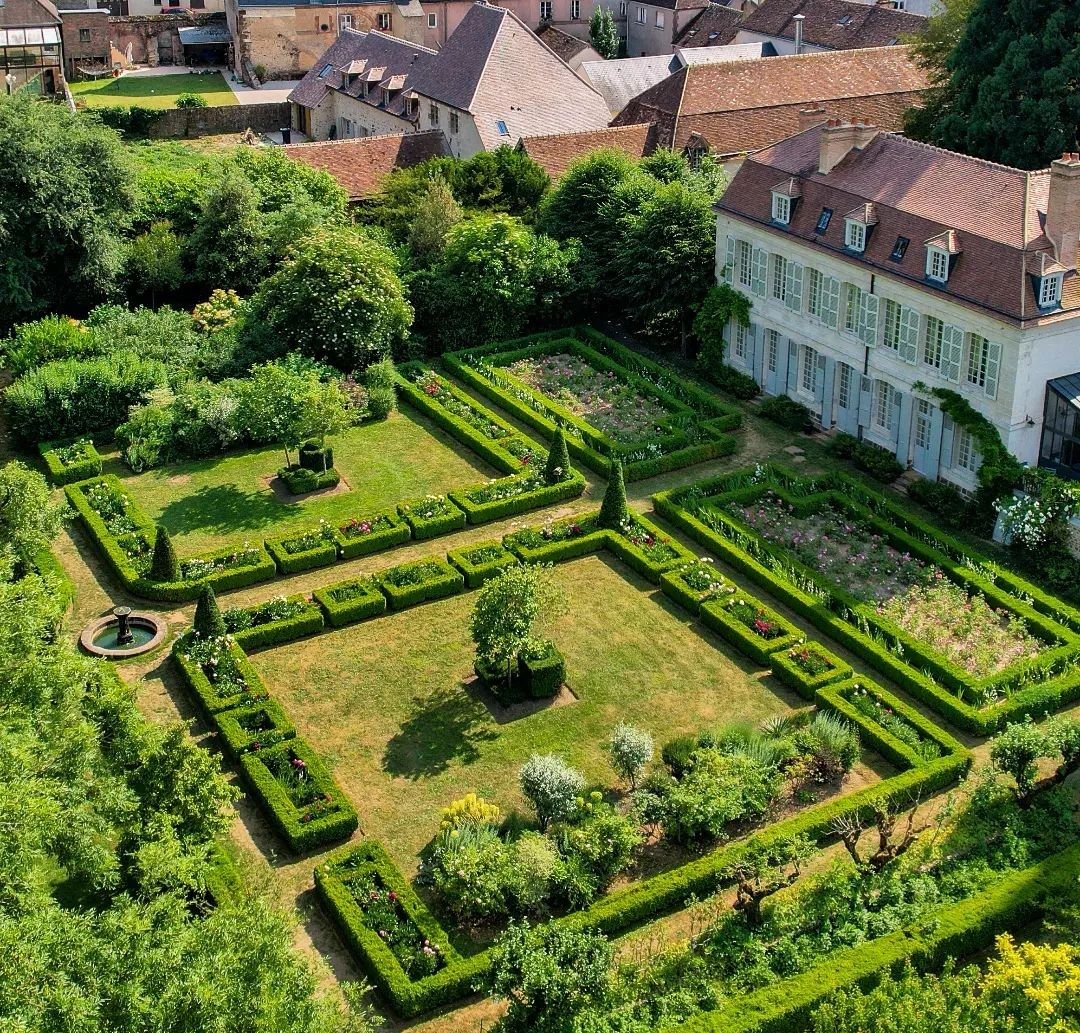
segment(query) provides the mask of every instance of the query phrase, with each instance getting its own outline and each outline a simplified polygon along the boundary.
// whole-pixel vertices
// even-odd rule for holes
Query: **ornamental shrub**
[[[370,418],[377,420],[385,420],[396,409],[397,403],[396,393],[393,387],[380,387],[368,389],[367,411]]]
[[[155,581],[168,582],[174,582],[180,580],[180,570],[179,561],[172,541],[164,526],[158,525],[156,535],[150,571],[150,578]]]
[[[653,757],[654,747],[652,735],[621,722],[615,728],[607,745],[612,764],[618,774],[627,781],[631,790],[635,789],[637,779]]]
[[[1013,777],[1016,783],[1019,800],[1025,800],[1033,789],[1038,771],[1037,764],[1038,760],[1055,752],[1055,748],[1044,729],[1029,721],[1011,724],[991,740],[990,749],[991,762],[996,769]]]
[[[553,820],[566,820],[574,814],[577,799],[584,791],[586,786],[585,777],[556,755],[532,754],[519,771],[519,784],[523,794],[534,807],[541,830],[546,829]]]
[[[544,473],[544,478],[547,484],[554,484],[570,478],[572,474],[569,455],[564,432],[561,426],[557,426],[552,441]]]
[[[760,415],[791,431],[800,432],[804,430],[810,419],[810,413],[808,408],[785,395],[778,395],[762,402],[758,409]]]
[[[619,461],[614,461],[610,464],[609,477],[598,518],[599,527],[615,530],[619,530],[622,526],[629,519],[622,465]]]
[[[217,639],[223,637],[226,633],[226,628],[224,620],[221,614],[214,590],[210,585],[206,585],[199,596],[194,617],[193,628],[195,634],[204,639]]]
[[[182,109],[192,109],[209,107],[208,102],[204,96],[200,94],[192,92],[183,92],[176,98],[175,107]]]

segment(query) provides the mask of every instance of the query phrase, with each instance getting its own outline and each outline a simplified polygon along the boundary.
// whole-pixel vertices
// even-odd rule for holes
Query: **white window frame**
[[[926,275],[928,279],[941,283],[947,283],[949,274],[949,253],[941,248],[927,246]]]
[[[851,396],[851,389],[854,371],[852,366],[848,363],[840,361],[839,365],[837,383],[837,403],[840,408],[850,408]]]
[[[777,191],[772,191],[772,202],[771,217],[773,221],[786,226],[790,223],[792,200],[790,196]]]
[[[803,344],[800,349],[799,360],[799,389],[802,393],[811,397],[816,397],[816,379],[818,360],[818,353],[813,347],[807,344]]]
[[[1063,277],[1060,273],[1041,277],[1039,285],[1039,293],[1038,304],[1040,308],[1047,309],[1057,307],[1061,301]]]
[[[862,254],[865,250],[867,226],[860,221],[852,219],[847,219],[845,225],[845,248]]]
[[[783,255],[775,254],[772,257],[772,274],[770,280],[770,297],[781,302],[786,302],[788,281],[788,261]]]
[[[434,29],[438,27],[438,21],[437,14],[433,13],[428,13],[427,18],[428,29]]]
[[[927,399],[917,399],[913,422],[914,422],[914,439],[915,447],[925,449],[929,447],[931,435],[932,415],[932,405]]]
[[[551,0],[541,0],[540,5],[540,22],[552,20],[552,5]]]
[[[845,284],[843,288],[843,314],[842,329],[845,333],[855,336],[860,336],[861,331],[860,316],[860,311],[863,304],[862,300],[864,292],[857,286],[853,284]]]
[[[429,122],[431,126],[439,126],[439,109],[436,103],[431,103],[429,109]]]
[[[732,353],[733,357],[745,362],[747,351],[747,327],[736,321],[732,347]]]
[[[459,113],[456,111],[450,111],[448,117],[448,127],[451,134],[456,134],[460,130]]]
[[[665,25],[664,11],[658,9],[655,13],[655,27],[659,29],[663,29]]]
[[[574,21],[580,20],[580,0],[571,0],[570,11],[570,18]]]
[[[749,288],[752,284],[753,264],[753,247],[748,241],[738,240],[736,244],[736,255],[734,277],[738,285]]]
[[[619,18],[625,17],[627,8],[626,0],[620,0],[619,7]]]
[[[771,329],[767,331],[766,361],[766,365],[768,372],[773,373],[777,372],[778,364],[779,342],[780,335],[777,330]]]
[[[958,426],[953,446],[953,466],[958,469],[964,470],[972,474],[977,473],[980,463],[980,459],[973,435],[965,429]]]
[[[875,381],[872,414],[873,427],[878,431],[891,433],[893,427],[894,411],[894,388],[890,383],[879,379]]]
[[[339,32],[352,27],[353,23],[353,15],[349,13],[341,13],[338,18]]]
[[[647,20],[647,13],[644,6],[638,6],[636,10],[636,19],[638,23],[645,24]]]
[[[1000,366],[1001,347],[999,343],[993,342],[979,334],[973,333],[967,335],[969,339],[965,381],[969,385],[981,389],[988,398],[996,398]]]
[[[888,348],[899,353],[900,347],[902,306],[897,302],[891,299],[884,299],[884,316],[883,345]]]
[[[922,347],[920,356],[922,364],[936,370],[941,370],[944,354],[944,340],[945,326],[944,321],[936,317],[927,317],[923,337]]]

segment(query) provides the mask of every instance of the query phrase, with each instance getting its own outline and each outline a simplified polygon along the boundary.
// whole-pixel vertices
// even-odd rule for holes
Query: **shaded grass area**
[[[396,412],[387,420],[356,427],[332,439],[336,467],[352,490],[292,499],[273,490],[269,482],[284,463],[284,452],[276,446],[246,450],[222,457],[177,464],[135,475],[114,455],[106,464],[106,471],[117,473],[150,518],[168,528],[182,556],[268,537],[279,537],[313,526],[322,518],[332,523],[367,516],[418,495],[439,494],[498,475],[493,469],[422,417]]]
[[[617,781],[602,747],[615,724],[622,720],[652,732],[659,746],[676,735],[718,722],[745,721],[756,723],[799,706],[799,700],[744,662],[732,659],[718,640],[692,623],[683,611],[615,560],[593,556],[554,568],[553,576],[566,593],[566,610],[547,631],[567,658],[567,682],[578,701],[546,708],[506,723],[497,705],[470,684],[474,653],[467,625],[475,597],[467,594],[262,653],[254,659],[272,695],[282,703],[303,736],[310,737],[359,811],[363,832],[381,840],[404,871],[415,870],[418,853],[436,832],[441,807],[472,790],[509,809],[525,809],[515,782],[519,765],[533,752],[556,752],[584,771],[591,781],[610,787]]]
[[[118,79],[102,78],[97,80],[71,83],[70,87],[77,102],[83,102],[88,107],[113,106],[136,106],[155,109],[174,108],[177,97],[184,93],[194,93],[203,96],[211,106],[225,106],[238,104],[235,94],[219,72],[195,74],[178,74],[154,76],[122,76]]]

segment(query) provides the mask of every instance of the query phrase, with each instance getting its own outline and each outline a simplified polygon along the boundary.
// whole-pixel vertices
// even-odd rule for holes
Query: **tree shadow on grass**
[[[453,760],[466,764],[479,760],[481,744],[497,739],[497,733],[488,726],[490,718],[485,707],[455,687],[444,687],[424,697],[413,697],[411,713],[387,745],[382,760],[383,769],[392,775],[418,779],[436,775],[446,770]]]
[[[281,519],[287,509],[269,493],[243,491],[231,483],[213,486],[205,486],[176,498],[163,508],[160,521],[175,535],[197,530],[210,531],[224,535],[259,530]]]

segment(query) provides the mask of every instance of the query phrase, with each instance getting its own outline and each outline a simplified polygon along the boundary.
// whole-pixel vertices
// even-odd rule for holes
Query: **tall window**
[[[343,30],[352,26],[353,22],[353,16],[347,13],[339,14],[339,30]]]
[[[733,356],[741,360],[745,360],[747,351],[747,328],[739,323],[736,323],[733,345]]]
[[[580,0],[571,0],[571,20],[580,20]]]
[[[433,29],[437,28],[438,23],[437,18],[437,14],[429,13],[427,16],[427,20],[428,28]]]
[[[636,10],[636,19],[638,23],[644,24],[646,21],[647,12],[644,6],[638,6]]]
[[[451,111],[448,118],[449,126],[450,133],[457,133],[459,130],[459,113],[456,111]]]
[[[979,465],[979,459],[973,437],[968,431],[957,427],[953,450],[954,466],[975,473]]]
[[[801,351],[800,387],[804,392],[813,395],[815,390],[817,363],[817,351],[808,345],[803,345]]]
[[[949,271],[949,256],[947,252],[936,248],[927,248],[927,257],[926,274],[931,279],[943,283],[947,282]]]
[[[887,298],[884,303],[885,307],[884,320],[884,335],[883,342],[885,346],[895,350],[899,350],[901,327],[901,305]]]
[[[655,17],[655,26],[658,28],[663,28],[665,23],[664,15],[663,11],[657,10]]]
[[[783,302],[787,296],[787,280],[788,262],[786,258],[778,254],[773,256],[773,264],[770,296]]]
[[[439,108],[435,103],[431,103],[429,110],[429,120],[431,126],[439,126]]]
[[[928,317],[926,323],[926,329],[923,346],[922,360],[924,364],[936,369],[940,369],[942,364],[944,325],[942,321],[934,317]]]
[[[779,332],[775,330],[769,330],[767,337],[766,360],[767,368],[769,372],[774,373],[777,371],[778,362],[779,340]]]
[[[377,24],[379,29],[387,32],[391,30],[392,26],[392,17],[390,13],[379,13]]]
[[[540,20],[543,21],[550,20],[552,16],[552,5],[550,0],[541,0],[540,7]]]
[[[1058,305],[1061,299],[1062,277],[1059,275],[1043,276],[1040,281],[1038,305],[1042,308],[1049,308]]]
[[[929,447],[930,441],[930,433],[932,418],[932,407],[929,401],[920,398],[916,403],[915,424],[915,444],[917,448],[925,449]]]
[[[887,381],[877,380],[875,386],[873,413],[873,423],[878,430],[891,431],[893,424],[893,397],[894,389]]]
[[[739,240],[737,244],[737,261],[738,281],[741,286],[750,287],[752,283],[753,269],[753,249],[749,242]]]
[[[996,393],[1000,362],[1000,346],[977,334],[970,334],[966,378],[969,384],[982,388],[988,397],[996,397]]]
[[[842,408],[849,408],[851,404],[851,394],[853,369],[848,363],[839,363],[839,369],[837,395],[838,405]]]
[[[823,275],[819,270],[811,268],[809,272],[808,291],[808,310],[810,314],[818,317],[822,316],[823,280]]]
[[[849,333],[856,334],[860,333],[860,307],[863,295],[863,291],[855,285],[847,284],[844,308],[844,330]]]

